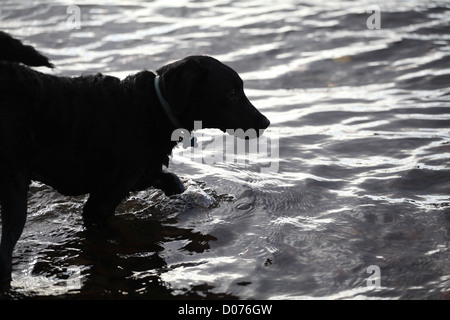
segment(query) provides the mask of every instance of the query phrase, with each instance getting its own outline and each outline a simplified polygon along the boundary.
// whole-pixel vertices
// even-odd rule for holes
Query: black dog
[[[2,232],[0,252],[0,282],[9,283],[11,276],[13,249],[23,230],[27,212],[27,193],[31,180],[40,181],[53,187],[64,195],[90,194],[83,208],[83,216],[86,226],[100,223],[113,214],[117,205],[125,198],[130,191],[142,190],[151,186],[159,188],[169,195],[183,192],[184,188],[177,176],[162,170],[162,166],[168,166],[169,156],[176,143],[170,139],[172,132],[179,127],[192,131],[195,120],[200,120],[205,128],[256,130],[268,128],[270,121],[255,109],[244,94],[242,81],[236,72],[213,58],[205,56],[191,56],[160,68],[156,75],[148,71],[142,71],[121,81],[117,78],[100,74],[77,77],[59,77],[35,71],[23,65],[53,67],[49,60],[30,46],[26,46],[6,33],[0,32],[0,200],[2,219]]]

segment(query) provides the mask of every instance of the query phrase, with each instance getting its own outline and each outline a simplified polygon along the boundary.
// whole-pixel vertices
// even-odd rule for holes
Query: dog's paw
[[[179,178],[179,177],[172,173],[168,172],[163,172],[160,180],[156,187],[162,190],[165,194],[165,195],[169,196],[183,193],[185,190],[184,184],[182,182]]]

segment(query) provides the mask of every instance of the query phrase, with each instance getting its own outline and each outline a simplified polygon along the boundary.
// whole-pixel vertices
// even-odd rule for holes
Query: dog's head
[[[269,126],[270,121],[253,106],[244,93],[242,80],[234,70],[215,59],[207,56],[190,56],[161,68],[156,72],[160,77],[158,84],[162,94],[167,101],[173,114],[186,129],[192,130],[194,121],[202,121],[202,128],[217,128],[223,131],[233,132],[237,129],[241,129],[246,132],[254,128],[257,137]]]

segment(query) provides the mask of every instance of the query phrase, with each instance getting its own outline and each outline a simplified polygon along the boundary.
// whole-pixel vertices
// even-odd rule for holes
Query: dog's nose
[[[265,116],[262,116],[262,118],[260,122],[260,128],[262,129],[266,129],[268,126],[269,128],[270,122]]]
[[[257,137],[261,136],[264,132],[266,128],[270,125],[270,121],[263,115],[261,113],[261,116],[258,122],[258,124]]]

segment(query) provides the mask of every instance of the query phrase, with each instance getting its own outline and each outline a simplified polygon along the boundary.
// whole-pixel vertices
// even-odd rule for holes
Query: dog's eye
[[[233,89],[229,91],[228,96],[231,100],[233,100],[237,99],[238,95],[238,91],[237,89]]]

